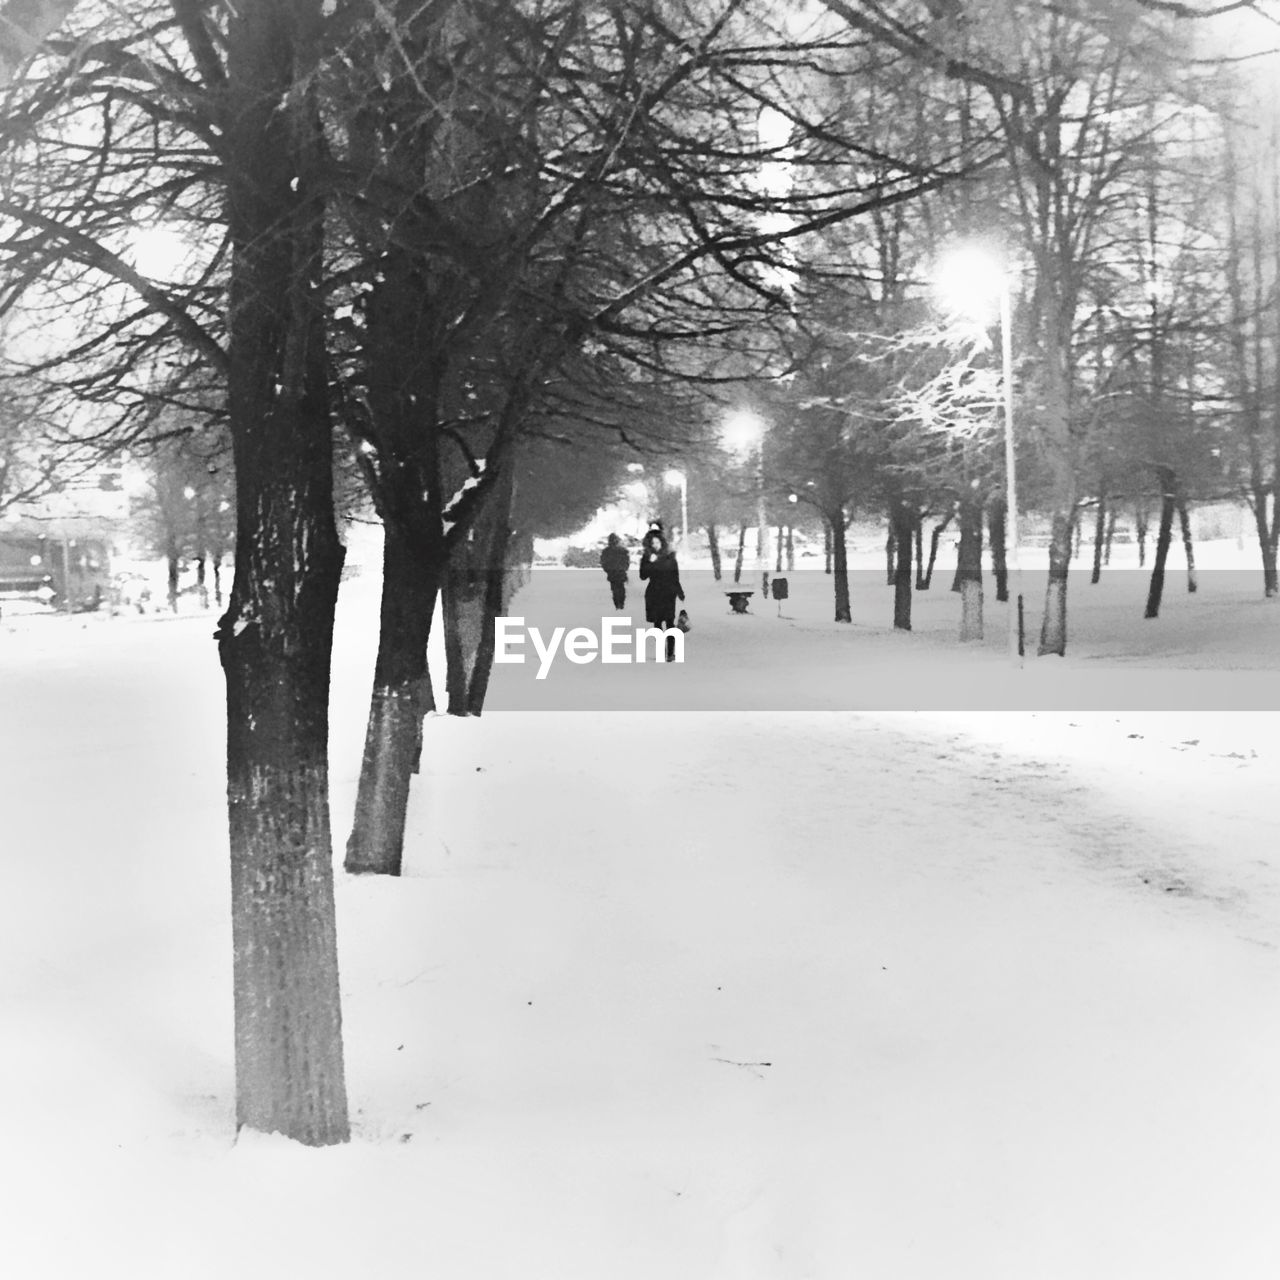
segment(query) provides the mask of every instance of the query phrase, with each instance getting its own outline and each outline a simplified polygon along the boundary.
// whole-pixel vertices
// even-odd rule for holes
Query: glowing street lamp
[[[735,413],[726,419],[722,427],[722,438],[730,450],[737,453],[744,453],[758,448],[763,438],[765,424],[759,416],[747,409]]]
[[[669,469],[664,474],[664,482],[670,486],[679,486],[681,493],[681,532],[679,545],[681,554],[685,554],[687,547],[688,515],[688,490],[687,475],[678,469]]]
[[[177,275],[191,252],[191,245],[176,227],[160,222],[133,230],[131,235],[128,255],[139,274],[152,280],[171,280]]]
[[[1002,391],[1005,445],[1006,481],[1006,558],[1009,575],[1013,585],[1009,593],[1009,653],[1014,662],[1021,663],[1021,636],[1018,616],[1022,603],[1016,487],[1016,461],[1014,443],[1010,278],[1004,266],[993,254],[973,246],[954,250],[939,265],[936,280],[939,297],[945,309],[957,314],[966,314],[985,326],[990,322],[990,303],[998,301],[1002,360]]]

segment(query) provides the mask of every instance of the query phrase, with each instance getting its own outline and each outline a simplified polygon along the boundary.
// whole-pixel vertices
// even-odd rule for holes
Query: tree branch
[[[72,259],[102,272],[130,286],[151,309],[172,321],[179,335],[222,373],[228,370],[228,357],[221,345],[196,321],[186,309],[140,274],[118,256],[92,237],[37,212],[6,200],[0,200],[0,214],[42,231],[63,243]]]

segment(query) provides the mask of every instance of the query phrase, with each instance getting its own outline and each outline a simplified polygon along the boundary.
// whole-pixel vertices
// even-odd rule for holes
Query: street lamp
[[[127,256],[139,274],[150,279],[172,280],[191,253],[191,245],[177,227],[160,222],[137,228],[131,234]]]
[[[664,474],[664,482],[670,486],[679,486],[681,493],[681,531],[679,548],[682,555],[686,553],[687,545],[688,515],[688,490],[687,475],[678,469],[669,469]]]
[[[757,454],[757,569],[761,576],[761,591],[763,597],[768,595],[768,531],[766,525],[764,460],[763,449],[765,433],[765,423],[760,417],[750,411],[744,410],[734,414],[725,422],[722,431],[723,437],[731,449],[744,453],[753,448]]]
[[[1020,664],[1022,655],[1020,617],[1022,602],[1016,487],[1016,458],[1014,444],[1011,318],[1011,299],[1008,272],[998,258],[977,246],[952,251],[941,263],[937,275],[938,292],[945,308],[956,313],[967,313],[985,326],[990,318],[987,308],[994,297],[998,302],[1001,335],[1002,385],[1006,478],[1006,562],[1010,579],[1008,645],[1011,660]]]

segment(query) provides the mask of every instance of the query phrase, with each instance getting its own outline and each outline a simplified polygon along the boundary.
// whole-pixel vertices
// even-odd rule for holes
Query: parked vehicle
[[[23,531],[19,532],[0,532],[0,599],[41,601],[55,607],[68,607],[78,612],[97,609],[105,599],[110,585],[108,544],[101,539],[63,538]]]

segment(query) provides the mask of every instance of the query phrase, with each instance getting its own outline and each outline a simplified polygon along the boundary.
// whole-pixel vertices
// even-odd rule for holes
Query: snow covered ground
[[[337,878],[348,1080],[356,1133],[348,1147],[313,1152],[272,1136],[234,1134],[221,686],[208,616],[22,618],[0,624],[4,870],[0,931],[3,1267],[13,1277],[433,1277],[439,1280],[1080,1280],[1271,1279],[1280,1268],[1280,861],[1275,800],[1279,607],[1225,569],[1190,597],[1172,572],[1162,619],[1141,621],[1144,584],[1123,574],[1072,591],[1072,654],[1012,669],[1004,654],[1003,607],[988,601],[988,641],[960,649],[946,574],[916,600],[916,631],[893,635],[884,584],[858,583],[853,626],[829,624],[828,583],[792,574],[793,599],[732,617],[710,578],[690,573],[687,663],[669,666],[498,668],[483,719],[432,719],[401,881]],[[345,584],[333,686],[334,827],[340,849],[351,816],[373,645],[374,577]],[[539,625],[595,625],[612,611],[598,573],[537,573],[512,608]]]

